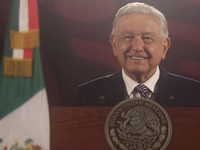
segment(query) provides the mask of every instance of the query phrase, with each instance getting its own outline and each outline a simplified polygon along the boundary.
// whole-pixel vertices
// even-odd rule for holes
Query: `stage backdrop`
[[[38,0],[39,9],[41,48],[40,48],[48,97],[50,106],[71,106],[76,87],[80,84],[104,75],[110,74],[120,69],[117,59],[113,56],[109,38],[112,27],[112,23],[117,10],[122,6],[130,2],[134,2],[134,0],[52,0]],[[200,0],[153,0],[139,0],[139,2],[144,2],[154,6],[164,13],[167,19],[169,28],[169,35],[172,41],[172,45],[169,50],[166,58],[161,64],[162,67],[169,72],[200,80],[200,5]],[[6,27],[11,6],[12,0],[0,0],[0,54],[2,55]]]

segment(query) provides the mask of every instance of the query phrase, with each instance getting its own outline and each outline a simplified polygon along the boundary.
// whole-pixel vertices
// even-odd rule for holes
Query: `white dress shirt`
[[[133,91],[135,87],[139,84],[141,84],[133,80],[125,74],[124,70],[122,68],[122,77],[125,83],[126,88],[128,96],[130,97],[128,98],[138,97],[136,98],[141,98],[141,97],[140,93],[139,93],[135,91]],[[148,93],[150,98],[151,96],[155,91],[156,85],[156,84],[159,78],[160,74],[160,71],[158,66],[156,70],[156,71],[150,79],[149,78],[146,82],[142,83],[149,88],[150,92]]]

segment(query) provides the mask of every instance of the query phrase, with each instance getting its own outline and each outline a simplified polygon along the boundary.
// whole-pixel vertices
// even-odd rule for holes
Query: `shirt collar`
[[[122,77],[125,83],[127,91],[127,94],[130,95],[135,87],[140,83],[137,83],[137,82],[133,80],[125,74],[124,70],[122,68]],[[155,87],[156,84],[158,80],[160,75],[160,70],[158,66],[156,70],[156,71],[151,78],[144,83],[143,84],[147,86],[151,91],[153,93],[154,93]]]

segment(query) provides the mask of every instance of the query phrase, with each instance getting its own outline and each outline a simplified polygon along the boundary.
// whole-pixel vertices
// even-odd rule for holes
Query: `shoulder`
[[[109,101],[110,97],[106,100],[108,101],[102,100],[106,102],[103,102],[101,100],[102,95],[104,98],[114,94],[111,92],[115,92],[119,90],[116,90],[117,87],[121,87],[119,82],[121,82],[121,71],[116,72],[116,73],[98,78],[85,83],[78,86],[75,93],[75,99],[73,103],[74,106],[99,106],[106,105],[110,106]]]
[[[116,73],[104,76],[90,81],[82,84],[77,87],[80,88],[95,87],[106,86],[112,83],[112,84],[116,82],[122,78],[121,75],[122,77],[121,73],[121,69],[120,71],[117,71]]]
[[[196,87],[200,88],[200,82],[196,80],[189,78],[178,75],[173,74],[169,73],[168,72],[169,79],[170,81],[178,84],[181,86],[186,86],[188,89],[189,86]]]
[[[179,85],[180,87],[183,86],[183,87],[188,86],[195,86],[200,88],[200,82],[196,80],[189,78],[174,74],[170,73],[165,71],[164,69],[160,68],[160,76],[161,80],[167,81],[165,82],[173,85]]]
[[[196,96],[200,97],[200,82],[196,80],[189,78],[178,75],[172,74],[173,73],[164,72],[164,75],[161,76],[162,80],[165,80],[164,83],[167,84],[168,90],[184,95],[188,95],[192,96],[192,97],[196,95]]]

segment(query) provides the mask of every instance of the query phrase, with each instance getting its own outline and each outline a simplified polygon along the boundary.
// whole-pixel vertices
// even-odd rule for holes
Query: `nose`
[[[139,51],[137,52],[143,51],[144,47],[144,41],[139,37],[135,37],[132,42],[132,50],[135,51]]]

